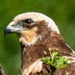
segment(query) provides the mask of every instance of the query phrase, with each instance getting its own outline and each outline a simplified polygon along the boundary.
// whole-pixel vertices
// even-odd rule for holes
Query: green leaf
[[[52,52],[51,57],[52,61],[58,53],[57,50],[56,52]]]
[[[59,69],[59,68],[63,68],[68,64],[68,60],[64,57],[62,56],[58,56],[58,51],[54,51],[56,52],[51,52],[53,53],[49,56],[51,57],[47,57],[41,58],[41,61],[46,64],[47,64],[52,67],[52,72],[48,75],[53,75],[54,70]],[[55,68],[56,69],[54,69],[54,68]]]

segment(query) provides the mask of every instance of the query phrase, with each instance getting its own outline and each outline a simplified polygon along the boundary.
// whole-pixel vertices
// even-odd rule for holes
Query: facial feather
[[[18,35],[19,37],[19,41],[24,44],[27,45],[31,45],[35,43],[37,41],[38,37],[36,33],[37,29],[35,26],[34,28],[33,28],[29,30],[23,31]]]
[[[35,22],[44,20],[48,23],[47,27],[51,29],[53,31],[58,32],[56,33],[60,34],[60,32],[54,21],[52,19],[41,13],[33,12],[26,12],[28,13],[23,13],[15,17],[13,20],[14,21],[17,23],[19,21],[31,18],[31,20],[32,18],[34,22],[35,20]]]

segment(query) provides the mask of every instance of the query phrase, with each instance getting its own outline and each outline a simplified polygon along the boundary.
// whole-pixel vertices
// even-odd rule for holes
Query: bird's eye
[[[31,19],[26,19],[22,21],[26,24],[30,24],[33,23],[33,20]]]
[[[23,20],[23,27],[27,28],[31,27],[31,26],[34,21],[30,18],[31,19],[27,19]]]

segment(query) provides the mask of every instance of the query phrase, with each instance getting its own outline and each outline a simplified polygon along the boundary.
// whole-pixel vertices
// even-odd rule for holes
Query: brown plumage
[[[64,68],[56,70],[54,74],[57,75],[75,75],[75,55],[73,50],[66,44],[59,31],[57,26],[56,25],[53,20],[46,16],[40,13],[32,12],[27,12],[29,13],[25,13],[21,14],[14,18],[13,22],[12,22],[7,26],[5,30],[5,35],[6,33],[10,33],[12,32],[16,33],[19,39],[19,40],[21,47],[21,53],[22,57],[21,62],[22,60],[21,66],[22,64],[21,69],[22,69],[21,71],[21,75],[48,75],[48,74],[51,70],[49,65],[45,64],[40,61],[40,58],[50,56],[49,52],[49,48],[50,48],[52,52],[53,51],[56,49],[58,49],[59,54],[57,54],[63,56],[69,60],[69,64]],[[46,54],[44,53],[45,51],[46,53]]]

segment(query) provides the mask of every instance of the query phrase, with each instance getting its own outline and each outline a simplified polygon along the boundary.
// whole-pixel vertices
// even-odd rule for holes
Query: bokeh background
[[[5,71],[6,71],[7,75],[16,75],[20,73],[21,62],[20,59],[21,61],[21,56],[20,47],[17,36],[14,34],[10,34],[5,37],[4,34],[4,29],[8,23],[12,21],[13,18],[17,15],[21,13],[28,12],[32,11],[31,12],[35,11],[36,12],[40,12],[45,14],[53,19],[59,28],[61,33],[61,34],[65,40],[71,47],[72,48],[75,50],[75,1],[73,0],[0,0],[0,62],[3,66]]]

